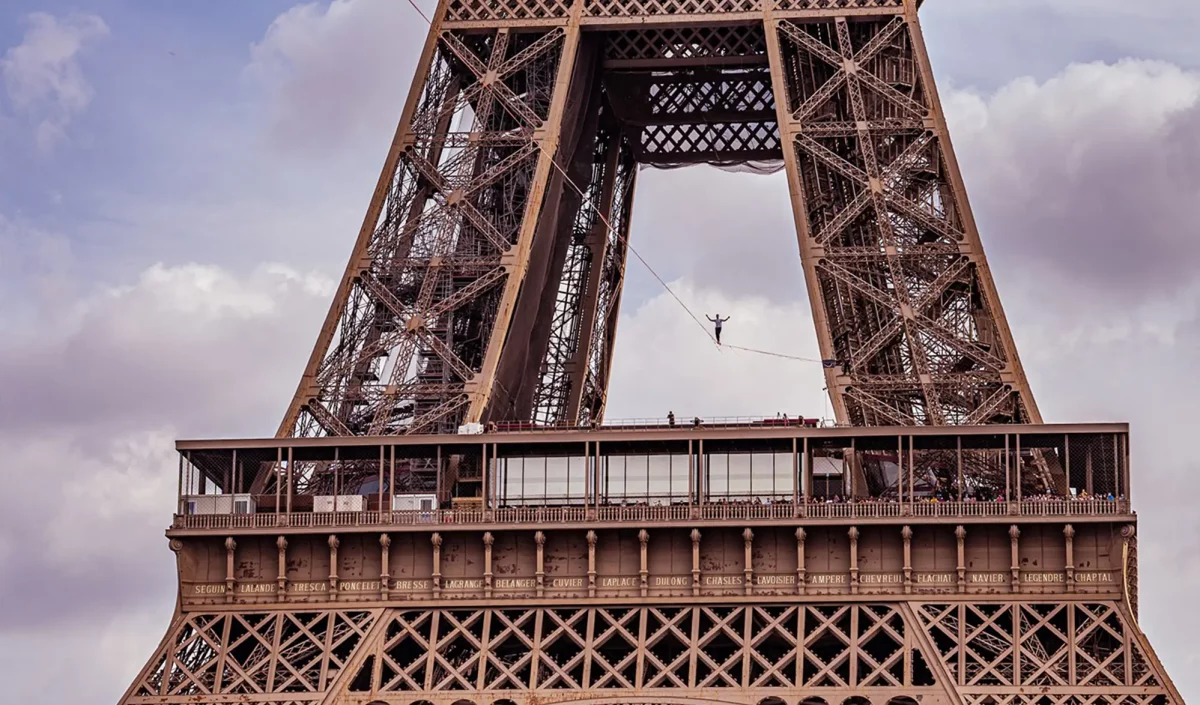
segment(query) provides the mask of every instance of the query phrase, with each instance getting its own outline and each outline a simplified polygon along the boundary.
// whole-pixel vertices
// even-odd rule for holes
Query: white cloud
[[[253,45],[247,76],[270,93],[276,140],[289,149],[320,151],[344,147],[349,141],[394,130],[413,76],[417,54],[429,28],[408,3],[391,0],[334,0],[324,7],[316,3],[297,5],[275,18],[262,40]]]
[[[270,433],[275,416],[282,413],[332,290],[332,283],[273,264],[239,276],[214,266],[186,265],[171,268],[155,264],[130,285],[99,290],[64,308],[43,309],[33,325],[6,328],[0,343],[0,386],[7,390],[0,402],[0,442],[7,467],[23,469],[13,479],[25,489],[36,490],[52,482],[62,501],[49,506],[62,514],[47,531],[75,533],[96,519],[120,521],[123,514],[154,513],[160,520],[171,508],[161,502],[173,489],[169,471],[164,484],[155,481],[172,462],[168,456],[172,439],[180,434]],[[31,507],[24,504],[0,519],[0,535],[18,526],[7,522]],[[51,553],[62,553],[69,541],[54,540]],[[34,509],[45,517],[45,506]]]
[[[966,92],[951,93],[946,105],[951,128],[988,251],[1000,270],[1043,282],[1051,278],[1078,288],[1068,301],[1086,305],[1086,299],[1127,309],[1151,299],[1176,295],[1194,280],[1200,260],[1200,241],[1193,237],[1195,222],[1192,205],[1200,190],[1200,74],[1156,62],[1124,61],[1114,64],[1071,65],[1060,75],[1041,83],[1022,78],[986,97]]]
[[[665,279],[684,277],[701,289],[738,297],[754,295],[773,301],[793,301],[803,296],[804,288],[798,247],[785,175],[755,176],[722,171],[706,166],[666,171],[650,169],[639,171],[630,242]],[[632,262],[630,267],[640,290],[642,282],[640,265]],[[643,281],[656,294],[659,290],[658,282]]]
[[[316,276],[299,274],[283,266],[267,265],[241,276],[218,267],[189,264],[176,267],[152,265],[131,285],[101,289],[61,309],[44,309],[24,327],[8,330],[0,349],[0,383],[8,392],[0,398],[0,420],[8,429],[52,428],[57,424],[138,430],[171,418],[183,433],[231,433],[250,421],[259,432],[271,432],[272,415],[281,414],[308,350],[332,292],[333,283]],[[255,386],[230,385],[226,382],[232,369],[249,375]],[[269,389],[273,395],[257,395],[251,391]]]
[[[149,655],[167,623],[175,593],[174,565],[162,534],[172,512],[176,487],[174,440],[180,436],[269,435],[291,393],[332,290],[332,282],[278,265],[264,265],[244,274],[202,265],[153,265],[130,284],[96,290],[65,306],[47,306],[25,321],[4,323],[0,352],[0,469],[5,479],[0,528],[0,658],[27,675],[12,686],[24,702],[115,700]],[[78,679],[54,681],[46,665],[79,658]]]
[[[138,160],[139,168],[88,185],[86,193],[68,195],[68,204],[86,199],[95,209],[71,239],[103,244],[87,254],[100,276],[131,277],[154,261],[257,262],[286,256],[292,266],[339,275],[372,193],[404,103],[427,28],[408,3],[385,0],[338,0],[302,3],[279,15],[255,42],[239,46],[237,57],[219,56],[205,91],[198,94],[176,89],[169,109],[151,88],[130,90],[149,111],[107,105],[130,132],[110,139],[128,143],[127,153]],[[242,67],[221,84],[222,70],[230,65]],[[178,140],[182,132],[194,139]]]
[[[71,248],[68,240],[60,235],[46,231],[26,219],[10,219],[0,212],[0,244],[3,254],[0,258],[0,295],[8,304],[0,312],[0,330],[15,325],[18,318],[30,315],[28,298],[44,302],[67,301],[74,299],[73,281],[67,270],[71,257]]]
[[[45,151],[66,138],[66,129],[70,121],[87,107],[93,97],[93,89],[85,77],[78,60],[81,53],[97,40],[109,35],[109,28],[101,18],[92,14],[72,13],[61,19],[45,12],[34,12],[27,17],[28,29],[21,44],[9,49],[0,61],[0,72],[3,76],[9,100],[15,112],[32,123],[36,144]]]
[[[1058,74],[1070,62],[1102,61],[1113,62],[1126,57],[1164,60],[1188,68],[1200,68],[1200,46],[1184,28],[1200,24],[1200,5],[1192,0],[1156,0],[1152,2],[1129,2],[1125,0],[1010,0],[1002,3],[985,0],[955,0],[951,2],[925,2],[920,14],[938,77],[944,88],[951,83],[981,85],[992,91],[1017,76],[1030,75],[1042,80]]]

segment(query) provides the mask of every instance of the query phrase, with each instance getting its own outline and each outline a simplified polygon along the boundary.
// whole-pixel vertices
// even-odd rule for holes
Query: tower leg
[[[567,270],[569,254],[577,255],[575,224],[589,216],[593,203],[585,203],[584,196],[591,192],[602,98],[599,58],[601,36],[591,35],[582,39],[568,94],[571,98],[564,112],[557,155],[549,179],[546,198],[533,239],[528,268],[497,371],[497,384],[491,396],[485,419],[536,420],[534,404],[546,376],[556,373],[549,348],[552,336],[565,321],[577,321],[578,313],[571,304],[578,297],[582,262],[569,260],[575,271]],[[564,351],[555,351],[556,357],[564,357]],[[560,295],[566,293],[568,301],[560,301]],[[541,419],[555,422],[561,418]]]
[[[1029,422],[1039,420],[979,242],[927,63],[913,2],[871,18],[833,17],[812,23],[766,17],[765,28],[778,120],[804,270],[828,386],[838,422],[856,425],[931,425]]]
[[[525,369],[540,362],[548,335],[538,327],[545,301],[557,287],[563,259],[554,239],[559,210],[572,210],[562,176],[551,162],[559,152],[572,156],[588,122],[579,118],[595,108],[569,100],[571,82],[591,82],[593,72],[586,54],[580,63],[578,20],[547,29],[496,27],[483,31],[444,30],[440,18],[431,30],[415,85],[350,263],[303,378],[280,430],[281,435],[364,435],[452,429],[462,422],[482,420],[497,390],[503,389],[501,406],[530,405],[533,393]],[[506,343],[516,329],[532,348],[512,351],[509,374],[498,375]],[[565,123],[573,129],[566,144],[562,132]],[[540,221],[547,235],[537,238]]]

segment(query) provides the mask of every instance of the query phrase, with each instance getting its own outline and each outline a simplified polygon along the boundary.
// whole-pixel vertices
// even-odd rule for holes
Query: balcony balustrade
[[[449,526],[585,524],[595,523],[651,525],[657,523],[711,521],[759,521],[770,522],[800,520],[881,520],[911,517],[926,519],[948,519],[994,517],[1117,517],[1131,514],[1128,500],[1076,499],[1072,500],[1027,500],[1019,502],[954,502],[816,502],[792,504],[720,503],[701,505],[628,505],[525,507],[503,508],[489,511],[456,509],[387,511],[260,513],[248,514],[184,514],[175,516],[172,528],[193,530],[214,529],[225,530],[287,528],[352,528]]]

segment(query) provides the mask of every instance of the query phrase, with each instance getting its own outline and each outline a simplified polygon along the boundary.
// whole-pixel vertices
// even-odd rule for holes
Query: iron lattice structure
[[[1166,702],[1154,662],[1115,604],[1100,602],[1033,602],[798,604],[519,608],[211,612],[190,614],[178,623],[132,689],[128,702],[399,703],[436,705],[575,701],[581,703],[728,703],[740,705],[815,703],[961,703],[965,705],[1152,705]]]
[[[161,644],[121,701],[129,705],[233,704],[478,705],[1183,705],[1137,622],[1137,541],[1128,500],[1128,446],[1119,434],[1073,443],[1042,424],[993,283],[947,132],[917,18],[918,0],[441,0],[397,132],[343,278],[278,435],[286,450],[242,442],[223,456],[199,441],[180,466],[180,508],[169,534],[180,572],[180,605]],[[893,436],[846,442],[841,429],[693,429],[594,429],[604,417],[638,168],[695,165],[786,173],[800,254],[837,422]],[[709,476],[723,461],[727,488],[736,461],[747,471],[765,462],[787,490],[765,501],[713,496]],[[507,467],[537,467],[548,496],[551,469],[583,495],[508,506]],[[622,451],[643,464],[647,495],[634,507],[598,476],[627,466]],[[491,422],[557,428],[526,448],[500,434],[454,435],[461,424]],[[682,471],[678,495],[650,499],[651,467]],[[1094,498],[1087,504],[1028,500],[1078,488]],[[931,437],[950,425],[991,425],[968,439]],[[921,503],[952,488],[953,503]],[[397,499],[431,504],[397,511]]]
[[[642,2],[583,0],[577,2],[443,3],[435,17],[409,101],[343,280],[280,432],[280,436],[365,435],[447,431],[465,422],[503,421],[563,425],[602,420],[626,258],[637,165],[667,167],[702,163],[787,172],[804,270],[837,421],[855,425],[945,425],[1040,422],[992,280],[950,144],[912,1],[892,0],[793,0],[762,8],[758,0]]]

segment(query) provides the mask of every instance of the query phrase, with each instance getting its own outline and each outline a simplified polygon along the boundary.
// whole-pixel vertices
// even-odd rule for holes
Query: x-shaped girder
[[[839,686],[849,686],[838,674],[835,669],[852,657],[851,637],[838,626],[838,622],[848,617],[852,608],[848,606],[841,606],[828,615],[819,610],[810,607],[806,611],[805,620],[816,625],[810,630],[806,623],[806,630],[809,634],[804,641],[807,660],[819,667],[815,673],[802,679],[806,686],[814,686],[822,683],[826,679]],[[827,634],[837,639],[842,647],[836,656],[828,662],[824,661],[813,652],[811,647]]]
[[[543,625],[544,634],[541,639],[541,658],[539,663],[544,664],[551,673],[544,680],[539,680],[538,686],[545,689],[562,683],[569,688],[578,689],[583,687],[582,683],[577,681],[570,675],[572,670],[581,666],[586,657],[586,634],[588,610],[578,609],[564,620],[555,609],[544,610]],[[564,639],[569,641],[576,652],[561,666],[547,654],[548,649]],[[547,625],[552,625],[547,632]]]
[[[246,631],[242,635],[225,646],[226,658],[224,664],[225,668],[233,671],[237,677],[229,682],[224,682],[225,674],[219,674],[221,681],[218,686],[221,692],[234,692],[239,685],[244,684],[256,693],[264,693],[264,688],[251,677],[251,673],[269,669],[271,658],[271,646],[276,621],[274,617],[262,620],[253,627],[241,614],[233,614],[232,618],[244,627]],[[256,643],[245,665],[239,663],[233,656],[243,644],[252,640]],[[261,633],[257,627],[264,624],[270,628],[266,634]],[[264,681],[270,673],[264,674]]]
[[[506,60],[502,57],[503,50],[498,47],[494,47],[490,66],[485,64],[452,32],[442,32],[440,39],[443,45],[451,51],[474,76],[477,82],[464,93],[471,96],[485,90],[491,93],[512,116],[531,128],[540,127],[542,120],[527,104],[508,87],[504,80],[551,48],[566,35],[563,29],[557,27],[514,56]]]
[[[1099,658],[1082,647],[1086,639],[1100,632],[1104,633],[1118,644],[1125,644],[1125,638],[1120,626],[1115,628],[1108,623],[1111,618],[1120,624],[1120,618],[1115,609],[1107,605],[1079,605],[1079,610],[1087,617],[1084,624],[1076,623],[1075,645],[1078,685],[1098,684],[1096,685],[1124,684],[1123,680],[1109,670],[1114,663],[1123,663],[1125,647],[1115,649],[1110,653]],[[1108,678],[1108,684],[1102,680],[1101,676]]]
[[[307,691],[315,691],[320,689],[321,683],[310,680],[310,676],[315,675],[319,678],[320,672],[319,664],[323,657],[325,646],[325,635],[323,629],[319,637],[312,629],[324,621],[325,630],[332,629],[333,613],[317,613],[308,624],[300,621],[295,614],[287,613],[283,617],[298,630],[280,643],[278,663],[291,674],[290,678],[275,681],[275,690],[286,690],[297,682]],[[312,672],[316,665],[316,674]]]
[[[789,607],[781,611],[779,615],[773,616],[760,607],[754,607],[754,615],[762,619],[764,623],[756,630],[751,640],[750,657],[762,667],[764,672],[751,683],[751,687],[762,687],[769,684],[781,683],[786,687],[794,686],[794,674],[790,674],[785,670],[787,666],[795,664],[800,643],[792,626],[796,619],[797,607]],[[758,650],[763,641],[772,637],[782,638],[790,647],[789,651],[777,661],[773,662],[762,655]]]
[[[803,123],[819,108],[827,102],[847,81],[849,74],[848,67],[853,66],[856,75],[865,74],[875,78],[869,71],[862,71],[857,68],[870,60],[905,26],[905,19],[897,16],[856,53],[845,56],[823,42],[800,27],[789,22],[781,22],[778,27],[783,34],[814,56],[820,59],[835,69],[834,74],[793,113],[793,119]],[[908,111],[923,117],[926,109],[876,78],[869,87]]]
[[[741,687],[741,683],[730,675],[727,669],[741,662],[743,658],[742,651],[744,644],[719,665],[703,648],[719,636],[725,635],[735,643],[742,644],[742,625],[737,623],[745,619],[745,608],[730,609],[725,617],[718,616],[712,608],[702,607],[699,612],[711,620],[712,624],[699,639],[696,644],[697,657],[712,670],[702,682],[698,678],[697,687],[719,687],[718,682],[728,687]]]
[[[608,625],[602,632],[596,633],[593,644],[593,655],[591,663],[599,666],[605,672],[598,677],[593,671],[589,687],[594,688],[616,687],[635,688],[635,684],[626,679],[621,672],[637,659],[638,638],[635,632],[631,632],[628,625],[632,620],[636,632],[641,610],[631,609],[619,618],[614,618],[611,610],[597,609],[596,617],[602,617]],[[616,664],[610,664],[598,650],[613,637],[619,637],[632,647],[629,653]],[[601,623],[597,618],[597,629]],[[618,685],[613,685],[615,681]]]
[[[183,675],[182,679],[170,676],[168,695],[186,694],[187,689],[195,687],[205,694],[211,693],[215,680],[215,674],[212,680],[202,678],[201,674],[215,667],[218,660],[221,638],[220,634],[213,634],[213,628],[217,627],[223,630],[224,615],[208,615],[189,619],[181,628],[181,632],[189,627],[193,632],[177,642],[174,648],[174,653],[187,652],[192,653],[192,658],[175,658],[171,664]],[[191,662],[202,653],[204,658],[197,663]]]
[[[867,650],[860,646],[856,651],[859,663],[867,665],[871,670],[868,674],[858,673],[855,685],[866,686],[891,685],[899,686],[903,684],[902,679],[897,679],[889,670],[905,658],[904,639],[903,635],[890,625],[890,621],[899,617],[898,612],[892,608],[886,608],[881,615],[870,604],[858,607],[860,632],[857,640],[860,645],[866,643],[879,633],[885,634],[896,646],[895,650],[881,661],[876,661]],[[863,629],[864,617],[875,621],[870,627]]]
[[[435,664],[441,666],[446,675],[439,681],[431,685],[434,690],[473,690],[476,686],[465,674],[474,666],[478,666],[485,652],[483,644],[470,628],[484,617],[484,611],[476,611],[469,613],[465,619],[459,620],[452,611],[439,611],[438,633],[435,638],[435,644],[430,653]],[[453,664],[445,657],[445,650],[459,638],[465,640],[472,648],[471,655],[463,663]]]
[[[537,618],[537,610],[527,610],[519,612],[515,618],[511,618],[506,610],[490,611],[489,631],[486,650],[486,672],[484,678],[485,688],[490,690],[528,687],[518,673],[519,669],[531,664],[536,651],[534,641],[525,631]],[[522,649],[521,655],[512,664],[506,664],[494,654],[496,647],[510,640],[516,641]]]
[[[668,636],[672,636],[682,644],[690,644],[690,634],[685,634],[680,628],[680,624],[687,624],[693,616],[693,609],[679,609],[674,616],[668,618],[660,609],[651,607],[648,611],[648,615],[653,617],[659,621],[659,625],[653,634],[647,634],[645,655],[648,666],[652,664],[658,670],[651,678],[648,674],[643,687],[673,687],[684,688],[688,687],[688,675],[681,679],[678,674],[678,669],[685,668],[685,673],[690,660],[690,649],[685,649],[668,664],[663,662],[654,651],[653,647]]]
[[[941,632],[951,646],[946,651],[940,651],[938,655],[944,665],[956,682],[958,681],[958,664],[961,657],[962,645],[959,639],[960,616],[960,606],[956,604],[924,604],[917,607],[916,612],[922,620],[927,631],[932,634],[934,630]],[[934,640],[935,645],[939,642]]]
[[[396,612],[393,622],[396,633],[392,639],[386,642],[381,650],[381,657],[394,674],[390,680],[380,683],[380,691],[416,691],[424,689],[424,673],[427,663],[427,655],[432,650],[429,640],[422,635],[429,630],[425,627],[431,623],[433,613],[429,611],[416,611],[414,612]],[[391,652],[408,640],[414,642],[422,655],[408,664],[401,664],[392,659]],[[415,619],[409,619],[407,615],[415,615]]]
[[[968,604],[963,607],[968,613],[976,616],[980,623],[973,626],[968,623],[963,646],[964,654],[980,668],[968,681],[967,685],[975,685],[988,676],[992,677],[1005,685],[1012,685],[1011,658],[1014,648],[1011,631],[1002,629],[998,623],[1000,617],[1011,616],[1012,610],[1008,605],[998,606],[990,615],[978,606]]]
[[[1020,606],[1021,622],[1020,629],[1022,654],[1020,681],[1026,683],[1033,683],[1038,678],[1044,675],[1061,685],[1067,685],[1067,679],[1055,669],[1062,666],[1072,639],[1050,621],[1068,609],[1068,605],[1058,604],[1044,614],[1027,605]],[[1053,653],[1045,653],[1039,632],[1044,630],[1059,640],[1062,645]]]

